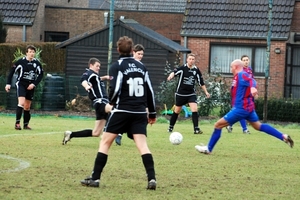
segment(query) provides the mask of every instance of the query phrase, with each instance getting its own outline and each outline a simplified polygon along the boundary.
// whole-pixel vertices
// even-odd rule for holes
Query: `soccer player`
[[[214,130],[209,142],[207,146],[201,145],[196,145],[195,147],[200,153],[209,154],[212,152],[221,135],[222,128],[234,123],[242,119],[246,119],[251,125],[255,129],[259,131],[264,132],[286,143],[292,148],[294,143],[290,136],[282,133],[268,124],[262,123],[260,122],[255,110],[254,97],[257,95],[256,82],[248,73],[243,70],[243,62],[238,59],[231,62],[231,70],[234,76],[233,78],[231,90],[232,102],[233,107],[227,114],[216,122],[214,126]]]
[[[168,132],[172,132],[175,124],[177,120],[179,113],[181,112],[182,106],[188,103],[190,107],[192,114],[192,118],[194,129],[194,134],[201,134],[203,133],[200,129],[198,125],[198,112],[197,97],[195,91],[195,85],[197,81],[202,90],[206,93],[205,94],[208,99],[211,95],[208,93],[201,73],[199,69],[195,65],[195,54],[191,53],[187,55],[187,63],[181,67],[175,68],[173,72],[168,76],[167,81],[171,80],[175,76],[179,76],[179,80],[175,94],[176,102],[174,111],[171,117]]]
[[[250,77],[254,78],[251,66],[249,66],[250,62],[250,60],[249,56],[245,55],[244,54],[241,58],[242,63],[243,61],[244,67],[243,65],[243,70],[249,74],[250,76]],[[243,133],[248,134],[250,134],[250,132],[247,127],[247,121],[245,119],[241,119],[243,120],[240,120],[240,124],[242,128]],[[227,131],[230,133],[231,133],[233,129],[232,126],[233,125],[230,125],[226,127]]]
[[[88,93],[89,97],[92,101],[95,109],[96,119],[94,129],[87,129],[73,132],[69,131],[65,131],[62,143],[64,145],[74,137],[98,137],[101,135],[106,122],[107,116],[107,112],[109,112],[112,106],[108,105],[108,99],[103,80],[109,80],[109,75],[105,76],[99,77],[99,72],[101,64],[97,58],[90,58],[88,63],[89,67],[83,74],[81,78],[81,83],[82,85]]]
[[[133,45],[132,39],[126,36],[122,36],[117,42],[117,50],[120,56],[118,61],[113,64],[109,70],[110,81],[109,96],[110,104],[114,106],[114,107],[109,116],[106,124],[105,131],[102,136],[99,146],[99,149],[95,160],[92,175],[81,181],[81,184],[85,186],[95,187],[99,187],[100,183],[101,173],[107,162],[109,149],[111,146],[118,133],[127,133],[128,137],[134,141],[140,153],[146,172],[148,180],[147,189],[154,190],[156,189],[156,181],[153,157],[148,147],[146,137],[147,123],[152,124],[156,122],[155,102],[153,90],[146,67],[140,62],[131,57]],[[146,107],[148,107],[149,113],[147,113]]]
[[[141,61],[144,55],[144,53],[145,49],[143,45],[139,44],[136,44],[133,48],[133,58],[139,61]],[[115,140],[115,141],[117,145],[121,145],[122,135],[124,133],[119,133]]]
[[[36,48],[32,45],[28,45],[26,48],[26,56],[16,61],[13,66],[7,78],[7,83],[5,87],[6,92],[9,92],[11,88],[11,84],[14,73],[17,73],[17,79],[15,84],[17,89],[18,104],[16,111],[16,115],[15,130],[21,130],[20,121],[24,111],[23,125],[23,129],[27,130],[31,130],[31,127],[29,126],[29,122],[31,118],[30,109],[34,94],[34,90],[36,86],[40,83],[43,77],[43,69],[41,63],[35,58]]]

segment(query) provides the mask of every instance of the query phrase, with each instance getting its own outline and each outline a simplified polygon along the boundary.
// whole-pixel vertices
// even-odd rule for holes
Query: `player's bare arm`
[[[174,72],[170,73],[170,74],[167,79],[169,81],[174,78],[175,73]]]

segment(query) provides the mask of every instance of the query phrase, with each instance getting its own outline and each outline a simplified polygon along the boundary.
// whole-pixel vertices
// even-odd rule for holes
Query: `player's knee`
[[[95,137],[100,137],[98,136],[102,135],[102,131],[96,131],[98,130],[94,131],[93,129],[92,136]]]
[[[28,106],[24,105],[23,107],[25,111],[29,111],[30,110],[30,106]]]

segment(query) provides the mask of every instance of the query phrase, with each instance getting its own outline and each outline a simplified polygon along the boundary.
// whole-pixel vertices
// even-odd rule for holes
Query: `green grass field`
[[[154,158],[158,183],[156,191],[146,191],[147,180],[140,156],[133,142],[125,136],[122,141],[122,146],[112,145],[109,156],[101,179],[100,188],[90,188],[81,186],[79,181],[91,173],[100,138],[74,138],[66,145],[61,145],[64,130],[77,130],[94,127],[94,118],[69,118],[50,116],[33,116],[30,124],[34,129],[30,131],[26,130],[17,131],[13,129],[15,116],[0,114],[0,199],[12,199],[16,200],[39,199],[131,199],[141,200],[166,199],[174,200],[191,199],[285,199],[299,199],[300,187],[300,149],[298,145],[300,143],[299,126],[292,124],[284,127],[276,125],[279,130],[291,135],[296,145],[292,148],[277,139],[256,131],[250,127],[251,135],[242,134],[238,124],[234,125],[233,133],[228,133],[225,129],[219,142],[211,155],[204,155],[197,152],[194,147],[198,143],[207,143],[212,131],[214,122],[203,120],[200,125],[205,134],[199,135],[194,135],[191,120],[185,120],[177,123],[174,130],[182,133],[184,138],[182,144],[176,146],[169,143],[167,130],[168,124],[166,120],[160,119],[158,123],[148,127],[148,143]]]

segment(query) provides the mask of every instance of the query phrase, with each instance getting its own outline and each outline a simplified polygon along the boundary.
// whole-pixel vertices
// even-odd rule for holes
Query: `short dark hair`
[[[94,58],[90,58],[88,64],[88,65],[92,64],[93,65],[97,62],[99,62],[101,64],[99,60],[100,59]]]
[[[244,57],[246,57],[250,59],[248,55],[242,55],[241,57],[241,61]]]
[[[134,53],[135,52],[140,51],[145,51],[145,50],[144,46],[140,44],[136,44],[133,48]]]
[[[130,55],[132,51],[132,50],[134,44],[132,39],[127,36],[122,36],[122,38],[121,36],[117,42],[117,47],[120,55]]]
[[[192,56],[192,57],[196,57],[197,56],[193,53],[189,53],[187,56],[187,57]]]
[[[36,53],[36,47],[32,45],[27,45],[26,47],[26,51],[27,53],[29,49],[34,50]]]

